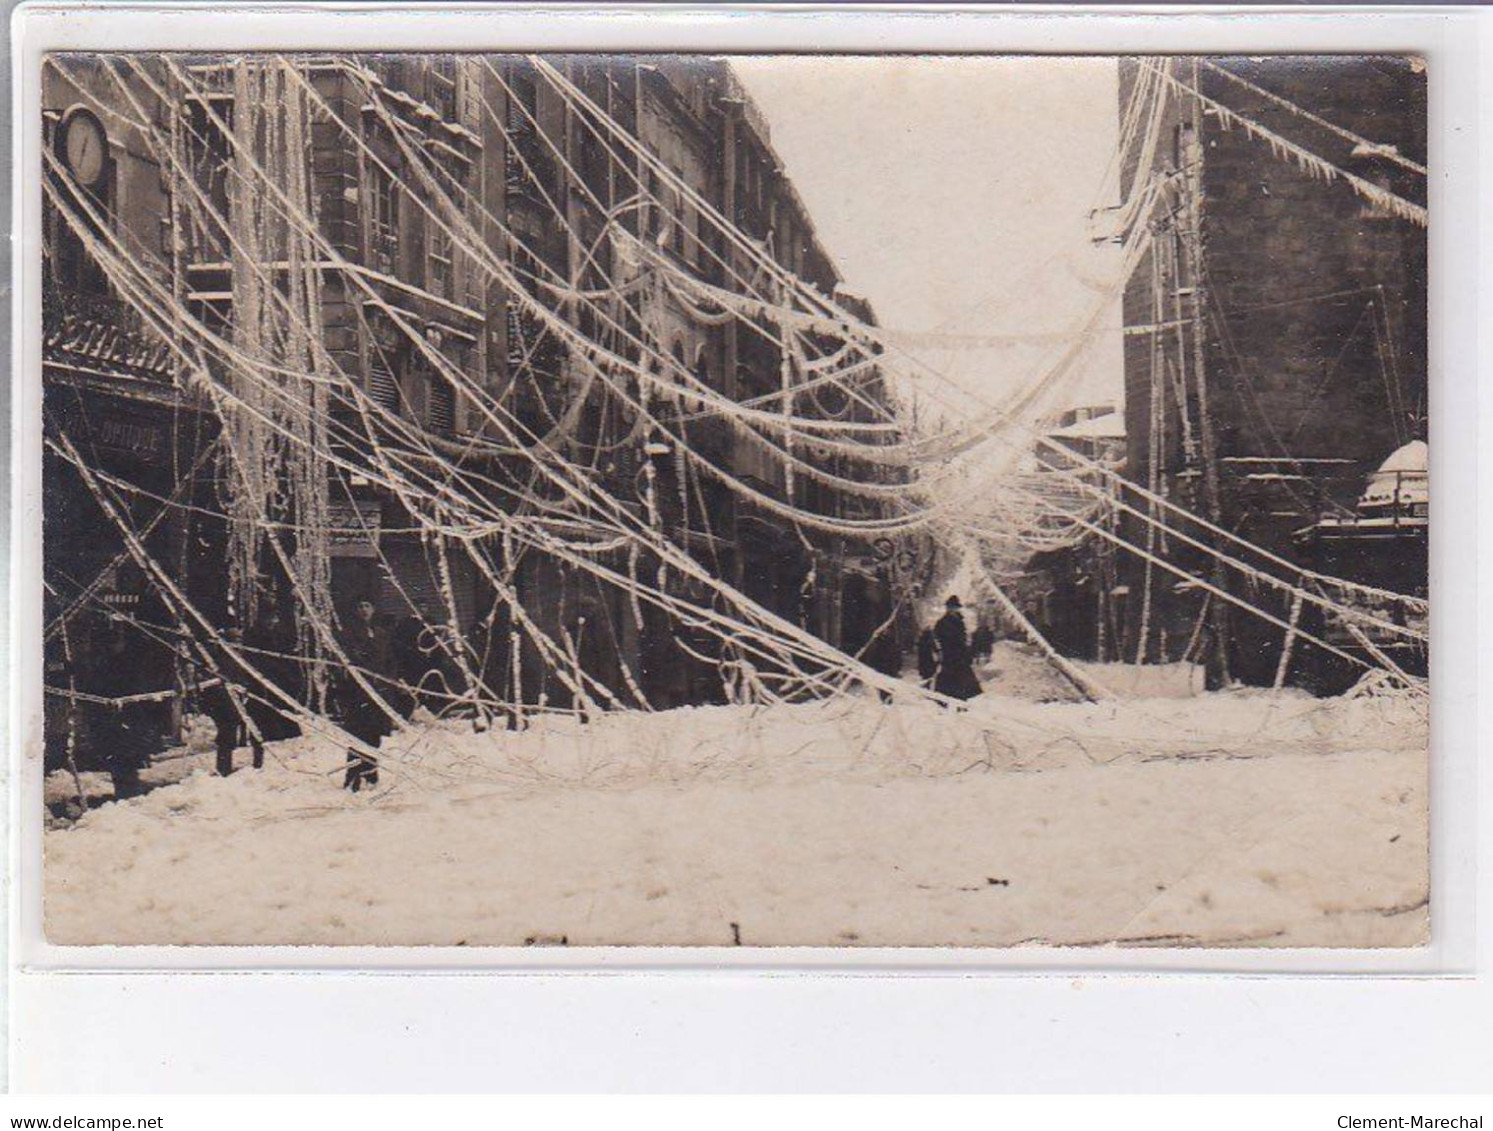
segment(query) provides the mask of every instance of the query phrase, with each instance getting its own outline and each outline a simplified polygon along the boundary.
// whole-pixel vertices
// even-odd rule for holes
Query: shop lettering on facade
[[[335,557],[377,557],[377,542],[381,521],[381,505],[377,500],[331,501],[328,506],[328,517],[331,549]]]
[[[96,442],[102,446],[131,455],[157,457],[165,455],[166,439],[163,426],[127,416],[109,416],[98,422],[96,430]]]

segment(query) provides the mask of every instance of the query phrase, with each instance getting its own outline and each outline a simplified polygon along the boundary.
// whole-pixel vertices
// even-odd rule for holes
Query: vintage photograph
[[[42,579],[45,751],[43,925],[51,944],[814,947],[1415,947],[1429,942],[1427,78],[1420,58],[1383,55],[1210,57],[60,53],[42,63],[42,370]]]

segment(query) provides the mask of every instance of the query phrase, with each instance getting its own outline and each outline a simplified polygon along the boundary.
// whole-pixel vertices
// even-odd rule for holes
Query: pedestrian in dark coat
[[[973,670],[971,652],[961,611],[961,602],[957,596],[950,596],[946,604],[946,612],[934,626],[934,634],[939,650],[939,668],[934,684],[935,691],[955,699],[966,700],[981,694],[981,688]]]
[[[463,646],[459,638],[446,625],[424,627],[418,637],[418,647],[422,660],[422,670],[419,677],[416,694],[420,704],[437,717],[444,717],[453,713],[469,690],[458,657]]]
[[[981,660],[987,660],[992,656],[994,640],[994,633],[988,625],[981,623],[971,635],[970,644],[974,658]]]
[[[379,692],[381,698],[387,689],[390,669],[389,645],[384,633],[374,622],[374,606],[371,600],[362,599],[357,604],[354,618],[339,635],[339,642],[352,668],[356,670],[362,682],[349,671],[342,673],[336,688],[342,728],[359,741],[376,748],[392,728],[385,709],[364,687],[365,683]],[[377,785],[378,766],[376,757],[357,748],[349,747],[344,787],[356,793],[362,784]]]
[[[247,701],[244,692],[247,673],[234,657],[229,649],[237,650],[240,643],[240,633],[235,627],[223,629],[221,642],[206,647],[213,667],[202,670],[211,677],[211,684],[202,691],[202,701],[205,711],[215,724],[216,771],[221,777],[233,773],[233,753],[243,742],[245,730],[243,705]]]
[[[297,642],[293,628],[282,618],[278,609],[270,605],[244,637],[244,656],[251,673],[247,709],[257,735],[251,732],[250,737],[254,768],[262,768],[264,743],[284,740],[300,735],[300,728],[288,711],[285,696],[299,703],[304,701],[304,676],[297,654]]]
[[[149,665],[131,655],[130,643],[120,625],[111,625],[105,629],[106,637],[102,653],[95,664],[87,691],[105,702],[89,702],[87,729],[89,738],[111,776],[116,800],[123,800],[143,793],[139,772],[149,765],[152,754],[161,747],[161,732],[155,703],[137,697],[160,691]]]
[[[937,675],[939,663],[938,645],[932,628],[924,628],[919,635],[917,643],[918,667],[919,676],[924,682],[925,686]]]
[[[902,650],[897,641],[895,625],[885,624],[880,627],[864,650],[862,657],[868,666],[880,673],[894,677],[900,677],[902,665]],[[884,689],[878,689],[879,697],[883,703],[892,702],[892,693]]]
[[[421,619],[409,612],[397,621],[387,639],[389,673],[398,681],[398,686],[390,689],[384,698],[405,718],[409,719],[421,704],[419,690],[428,671],[427,655],[422,651],[421,640],[426,628]]]

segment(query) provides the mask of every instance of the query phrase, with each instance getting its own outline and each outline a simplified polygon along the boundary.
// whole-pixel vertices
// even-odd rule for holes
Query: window
[[[456,61],[457,98],[458,120],[466,128],[476,134],[481,134],[484,117],[482,82],[478,68],[471,59],[458,57]]]
[[[1192,124],[1188,121],[1175,125],[1173,132],[1173,167],[1179,171],[1184,171],[1195,165],[1199,159],[1197,142]]]
[[[432,56],[430,68],[430,91],[432,106],[439,111],[444,119],[451,122],[457,122],[456,71],[456,59],[449,55]]]
[[[537,86],[534,72],[526,64],[514,68],[510,78],[510,85],[516,106],[509,105],[509,122],[510,128],[532,129],[537,113]]]
[[[213,208],[226,222],[232,219],[232,193],[230,189],[232,166],[232,147],[219,122],[231,130],[233,115],[233,101],[212,98],[210,114],[207,102],[196,100],[189,102],[185,135],[186,157],[194,181],[206,194]],[[191,227],[195,242],[202,243],[200,254],[206,259],[226,259],[229,254],[227,242],[220,232],[194,223]]]
[[[586,129],[581,132],[579,143],[579,160],[581,177],[593,194],[603,200],[607,199],[609,166],[607,153],[599,136],[592,129]]]
[[[390,273],[394,272],[397,251],[399,222],[399,188],[382,166],[371,163],[366,166],[366,182],[368,193],[369,261],[376,270]]]
[[[670,239],[672,250],[676,256],[683,258],[685,245],[684,241],[685,215],[681,194],[675,189],[671,187],[667,197],[670,215],[669,220],[671,227]]]
[[[510,71],[508,82],[510,90],[505,112],[508,138],[505,147],[505,175],[507,191],[511,194],[522,195],[538,201],[545,195],[554,198],[559,183],[558,166],[552,154],[551,143],[538,135],[538,95],[534,72],[525,64],[516,64]]]
[[[734,201],[735,207],[735,220],[739,225],[744,221],[749,190],[747,172],[747,156],[744,144],[738,143],[735,153]]]
[[[1396,216],[1392,209],[1386,206],[1386,200],[1382,197],[1372,197],[1362,196],[1358,216],[1363,219],[1382,220],[1394,220]],[[1387,194],[1393,195],[1396,187],[1390,174],[1387,170],[1381,168],[1366,170],[1359,174],[1365,181]]]
[[[444,298],[452,298],[454,293],[453,241],[450,233],[431,217],[427,245],[427,289],[432,293]]]
[[[431,370],[428,403],[428,419],[429,427],[432,431],[445,435],[451,434],[455,428],[455,389],[449,380],[442,374]]]
[[[660,207],[655,203],[657,187],[657,179],[651,167],[643,169],[642,178],[642,190],[644,202],[642,207],[643,221],[643,235],[648,238],[656,237],[659,231],[660,219]]]
[[[370,365],[367,392],[370,398],[378,405],[393,413],[398,413],[401,401],[399,386],[396,378],[387,360],[379,355],[375,346],[375,356]]]
[[[71,223],[57,211],[50,211],[49,218],[54,230],[45,254],[57,283],[67,290],[76,294],[105,295],[110,293],[106,275],[86,249],[83,240],[75,231]],[[104,207],[89,190],[65,187],[61,191],[80,198],[90,207],[104,213],[107,222],[112,223]],[[70,202],[69,207],[82,226],[97,235],[99,226],[80,204]],[[48,303],[54,300],[48,293]]]
[[[406,71],[406,61],[399,55],[385,55],[380,58],[381,69],[383,73],[383,82],[390,88],[403,91],[407,90],[408,78]]]

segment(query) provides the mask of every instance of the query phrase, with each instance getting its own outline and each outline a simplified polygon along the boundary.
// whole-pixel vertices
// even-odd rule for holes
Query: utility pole
[[[1205,330],[1204,255],[1202,232],[1204,195],[1202,169],[1205,150],[1202,141],[1203,110],[1200,96],[1193,94],[1190,115],[1190,140],[1183,154],[1186,205],[1184,239],[1191,293],[1192,336],[1191,347],[1206,514],[1216,528],[1223,523],[1215,429],[1209,406],[1204,337]],[[1207,664],[1209,685],[1224,686],[1231,680],[1229,659],[1230,647],[1229,612],[1225,601],[1214,601],[1211,606],[1212,650]],[[1221,591],[1227,591],[1227,577],[1221,560],[1213,559],[1213,582]],[[1191,62],[1191,86],[1195,92],[1199,90],[1199,64],[1195,57]]]
[[[168,116],[170,156],[167,178],[171,280],[175,312],[186,309],[185,230],[178,160],[183,160],[185,152],[179,114],[171,112]],[[174,549],[177,580],[186,592],[191,592],[190,570],[191,510],[176,511],[174,507],[167,526]],[[185,704],[190,674],[190,662],[182,643],[174,647],[173,677],[175,693],[171,701],[169,727],[173,741],[181,741],[185,719]],[[181,489],[181,393],[187,387],[185,368],[178,365],[175,383],[178,398],[171,411],[170,439],[173,489]],[[178,313],[173,313],[173,332],[179,342],[186,337]],[[196,503],[196,471],[188,471],[195,481],[185,489],[188,504]],[[200,428],[196,428],[190,461],[195,465],[200,441]],[[167,81],[174,97],[174,77]],[[179,98],[175,105],[185,105]]]
[[[722,123],[722,213],[733,222],[738,218],[738,199],[743,187],[737,182],[737,149],[740,133],[741,109],[732,101],[723,106]],[[737,320],[732,318],[723,327],[721,390],[730,400],[739,401],[746,395],[738,380],[740,361],[740,345]],[[731,500],[729,512],[729,529],[733,550],[730,556],[730,583],[739,590],[743,587],[745,567],[744,554],[740,548],[739,500]],[[728,240],[720,240],[722,264],[718,280],[722,286],[729,286],[728,268],[737,261],[737,252]],[[733,430],[728,440],[731,461],[735,464],[738,449],[744,446],[744,439]]]

